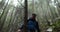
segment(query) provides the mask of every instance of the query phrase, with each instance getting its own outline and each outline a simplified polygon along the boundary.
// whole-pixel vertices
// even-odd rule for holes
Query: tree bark
[[[23,29],[24,27],[23,32],[27,32],[27,27],[26,27],[28,15],[28,7],[27,3],[28,5],[27,0],[25,0],[25,6],[24,17],[24,25]]]

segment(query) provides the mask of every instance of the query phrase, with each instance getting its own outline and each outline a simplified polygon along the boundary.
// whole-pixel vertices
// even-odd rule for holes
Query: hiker
[[[36,32],[34,31],[40,32],[39,29],[38,22],[36,20],[36,14],[32,14],[32,17],[28,19],[27,26],[28,32]]]
[[[32,14],[32,17],[27,20],[27,32],[36,32],[34,31],[40,32],[39,28],[38,23],[36,20],[36,14]],[[22,24],[22,27],[19,29],[23,29],[24,24],[23,26]]]

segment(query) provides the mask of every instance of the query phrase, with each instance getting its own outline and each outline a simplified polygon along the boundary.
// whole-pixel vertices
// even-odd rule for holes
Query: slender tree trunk
[[[28,15],[28,7],[27,3],[28,5],[27,0],[25,0],[25,6],[24,17],[24,27],[23,32],[27,32],[27,28],[26,30],[27,27],[26,27]]]
[[[35,10],[34,7],[34,0],[32,0],[32,6],[33,12],[32,10],[33,14]]]

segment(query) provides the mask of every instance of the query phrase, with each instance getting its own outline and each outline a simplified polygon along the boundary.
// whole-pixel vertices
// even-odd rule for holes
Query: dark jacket
[[[38,22],[37,21],[32,19],[33,18],[31,18],[27,20],[27,24],[30,20],[31,21],[35,22],[34,21],[36,22],[36,26],[35,27],[37,31],[38,32],[40,32]],[[25,25],[22,25],[21,29],[23,29],[23,26]]]
[[[38,23],[34,18],[34,21],[31,17],[30,20],[29,18],[27,23],[30,21],[37,22],[35,24],[37,25],[35,27],[38,32],[40,32]]]

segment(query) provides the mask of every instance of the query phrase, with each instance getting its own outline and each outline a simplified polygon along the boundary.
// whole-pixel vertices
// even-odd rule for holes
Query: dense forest
[[[53,32],[58,32],[59,29],[60,31],[60,0],[0,0],[0,32],[16,32],[17,31],[19,27],[21,27],[24,22],[25,24],[27,23],[23,21],[25,20],[26,22],[27,18],[32,17],[31,16],[32,13],[36,13],[37,14],[37,18],[36,18],[39,24],[39,28],[41,29],[41,32],[47,32],[45,31],[49,28],[51,28]],[[26,18],[24,18],[25,16]],[[26,1],[27,1],[27,2],[26,3]],[[26,9],[27,9],[27,10],[26,11]]]

